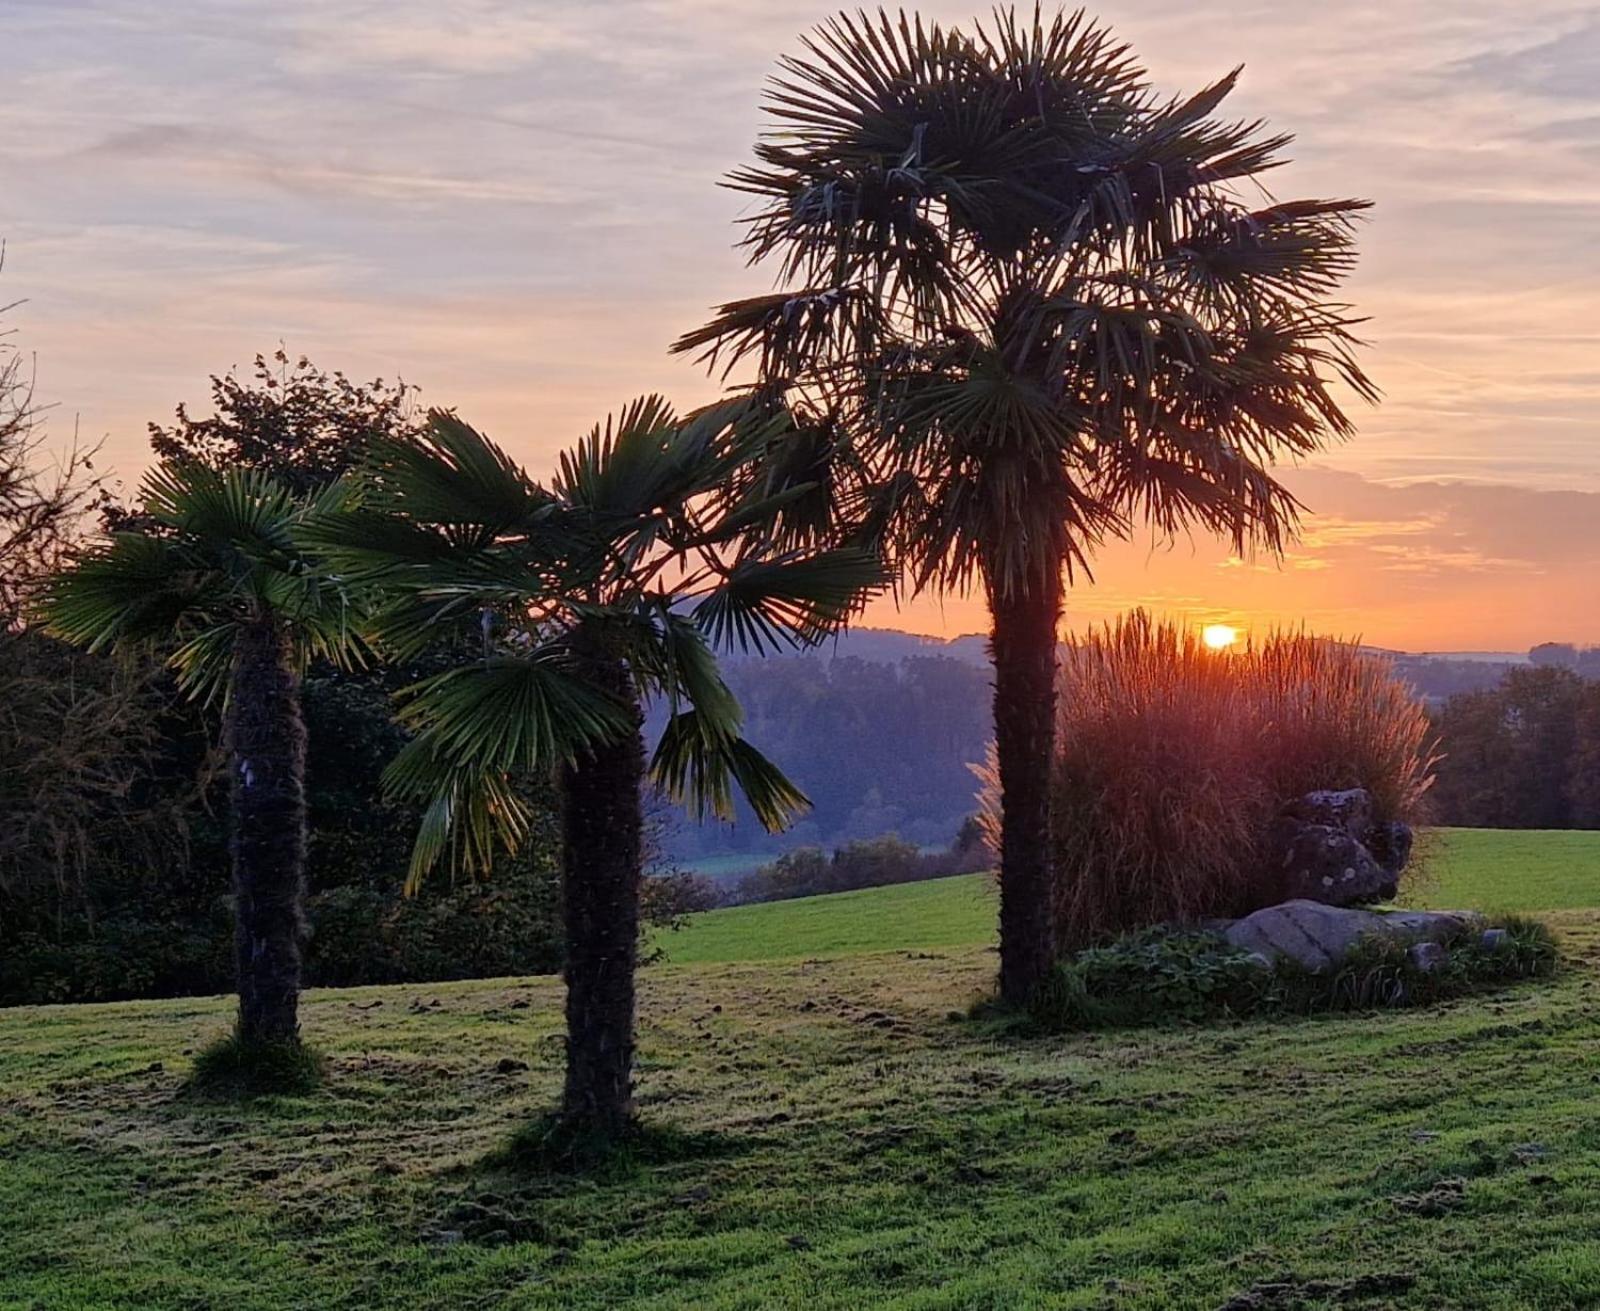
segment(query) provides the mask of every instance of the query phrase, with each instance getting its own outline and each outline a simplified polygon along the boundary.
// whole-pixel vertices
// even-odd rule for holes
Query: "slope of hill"
[[[819,957],[854,953],[988,944],[994,941],[996,911],[992,881],[987,875],[967,875],[928,882],[713,911],[692,917],[683,928],[658,939],[670,961],[681,963]],[[1528,912],[1600,906],[1600,832],[1466,829],[1442,829],[1423,837],[1427,873],[1406,897],[1414,905]]]

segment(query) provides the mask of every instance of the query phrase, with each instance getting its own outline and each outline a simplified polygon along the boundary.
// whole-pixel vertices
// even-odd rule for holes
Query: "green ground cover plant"
[[[1282,961],[1273,967],[1214,932],[1151,928],[1082,951],[1060,962],[1031,1007],[1034,1019],[1050,1028],[1065,1030],[1200,1023],[1272,1015],[1300,1015],[1424,1006],[1503,984],[1554,974],[1559,960],[1555,941],[1543,922],[1512,916],[1490,926],[1504,929],[1504,938],[1492,948],[1475,939],[1452,945],[1444,961],[1426,970],[1412,960],[1404,943],[1383,939],[1364,940],[1337,969],[1318,974]]]

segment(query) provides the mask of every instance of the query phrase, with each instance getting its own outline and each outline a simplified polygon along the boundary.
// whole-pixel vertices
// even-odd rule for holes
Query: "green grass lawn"
[[[303,1008],[307,1033],[330,1057],[327,1086],[310,1096],[237,1106],[194,1102],[182,1090],[193,1049],[228,1025],[228,998],[0,1011],[0,1308],[280,1311],[285,1308],[415,1308],[996,1309],[1544,1308],[1600,1307],[1600,1006],[1600,911],[1553,911],[1571,963],[1561,977],[1427,1010],[1200,1029],[1028,1038],[962,1015],[994,975],[981,878],[712,914],[677,938],[674,961],[643,972],[638,1090],[643,1116],[675,1137],[653,1160],[581,1178],[512,1172],[487,1158],[558,1093],[560,985],[552,978],[311,992]],[[1546,861],[1537,836],[1516,878],[1500,835],[1453,834],[1430,900],[1466,899],[1469,887],[1551,902],[1596,884],[1592,845]],[[707,962],[734,941],[762,946],[770,961]]]
[[[1444,829],[1424,840],[1427,873],[1415,899],[1419,904],[1535,913],[1548,910],[1600,907],[1600,831],[1526,831],[1479,829]],[[1426,850],[1429,842],[1437,843],[1437,850]]]
[[[693,918],[680,930],[657,939],[671,961],[681,963],[808,958],[853,952],[984,944],[994,941],[996,912],[992,882],[987,875],[965,875],[918,884],[714,911]],[[1423,906],[1535,913],[1555,909],[1600,907],[1600,832],[1445,829],[1427,835],[1420,853],[1425,872],[1407,901]]]
[[[995,896],[990,876],[978,873],[883,888],[717,910],[690,917],[681,928],[655,938],[673,964],[750,960],[776,960],[921,947],[972,945],[988,942],[995,934]]]

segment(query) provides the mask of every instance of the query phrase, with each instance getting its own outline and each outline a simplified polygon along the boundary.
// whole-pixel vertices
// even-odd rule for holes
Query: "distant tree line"
[[[893,834],[849,842],[827,854],[821,847],[807,846],[790,851],[742,879],[719,899],[721,905],[766,902],[930,880],[991,868],[995,858],[975,817],[969,817],[961,826],[954,840],[947,849],[928,851]]]
[[[1534,666],[1566,669],[1583,677],[1593,679],[1600,678],[1600,646],[1583,646],[1561,642],[1545,642],[1530,648],[1529,659]]]
[[[1600,828],[1600,679],[1584,677],[1572,667],[1538,661],[1531,666],[1510,668],[1496,687],[1452,696],[1434,715],[1442,754],[1433,795],[1434,817],[1442,824],[1502,828]]]

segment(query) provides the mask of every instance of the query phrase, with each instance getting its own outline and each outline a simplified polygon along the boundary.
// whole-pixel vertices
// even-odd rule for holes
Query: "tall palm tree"
[[[421,437],[380,441],[371,453],[360,508],[328,518],[312,531],[337,570],[384,595],[371,632],[376,646],[403,660],[440,632],[464,627],[479,637],[476,655],[402,692],[402,718],[417,734],[388,771],[394,792],[427,803],[414,854],[413,881],[446,856],[458,867],[482,871],[501,847],[514,848],[526,830],[516,779],[556,770],[562,797],[567,1063],[560,1119],[570,1127],[612,1137],[631,1124],[642,787],[647,776],[700,809],[730,817],[735,785],[765,825],[778,828],[806,799],[740,735],[740,708],[719,673],[714,647],[756,650],[818,639],[845,621],[869,589],[886,581],[876,558],[859,550],[773,551],[760,531],[784,500],[740,490],[742,468],[760,460],[777,435],[770,421],[754,422],[747,404],[726,403],[680,421],[658,397],[635,401],[564,455],[549,486],[535,482],[495,445],[456,417],[436,412]],[[641,731],[645,697],[664,698],[672,714],[647,766]]]
[[[857,522],[897,554],[912,588],[965,589],[980,580],[991,610],[996,745],[1001,786],[1001,995],[1026,1001],[1054,957],[1048,772],[1054,732],[1055,655],[1066,577],[1087,566],[1097,543],[1146,519],[1164,533],[1196,524],[1274,550],[1293,527],[1296,503],[1269,471],[1275,457],[1310,452],[1351,430],[1334,390],[1340,382],[1369,400],[1375,392],[1353,360],[1352,318],[1328,297],[1353,263],[1354,200],[1273,202],[1258,185],[1288,139],[1215,117],[1238,70],[1189,99],[1160,99],[1125,46],[1079,14],[1027,20],[1004,8],[967,32],[904,15],[841,15],[817,29],[769,87],[757,165],[734,172],[729,185],[756,198],[744,241],[752,263],[772,263],[782,290],[729,304],[675,347],[727,369],[754,360],[762,393],[798,419],[793,458],[768,463],[768,487],[779,492],[790,470],[839,506],[865,511]],[[791,514],[802,538],[818,521]]]
[[[163,462],[143,480],[141,520],[151,531],[116,534],[49,581],[42,604],[50,632],[94,651],[139,643],[164,645],[180,686],[189,696],[224,703],[224,738],[230,761],[230,845],[235,903],[239,1004],[236,1036],[245,1054],[298,1046],[306,846],[305,729],[300,710],[300,676],[308,660],[317,656],[343,663],[359,655],[356,617],[345,591],[316,570],[298,544],[297,531],[308,515],[333,513],[344,492],[339,487],[299,500],[281,484],[253,470],[218,471],[190,462]]]

